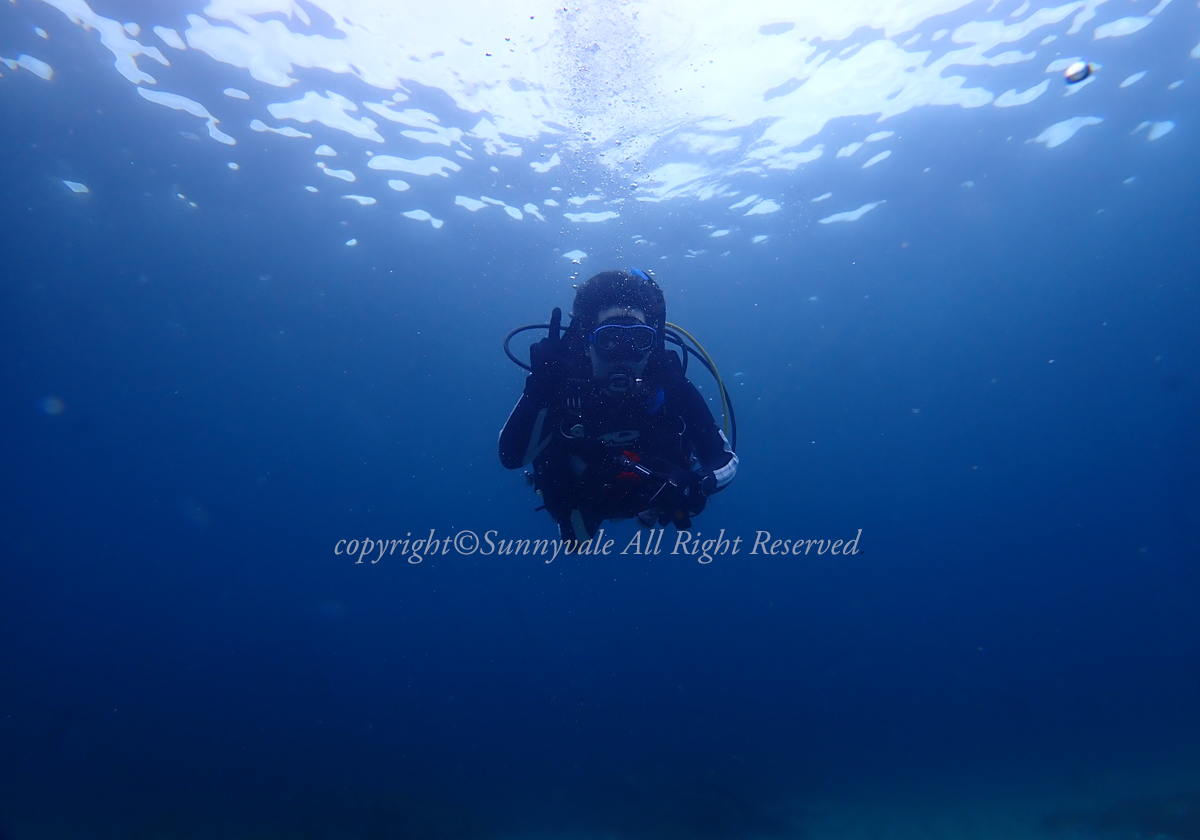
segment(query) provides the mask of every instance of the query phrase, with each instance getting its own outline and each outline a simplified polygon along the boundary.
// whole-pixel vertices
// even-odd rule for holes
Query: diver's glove
[[[661,506],[659,524],[663,526],[673,523],[679,529],[691,528],[691,518],[704,511],[709,496],[716,491],[716,479],[711,473],[680,469],[675,469],[670,475],[657,500]]]
[[[527,377],[524,394],[543,404],[549,404],[561,384],[567,377],[568,368],[560,335],[562,309],[555,307],[552,313],[549,335],[534,344],[530,348],[530,358],[531,374]]]

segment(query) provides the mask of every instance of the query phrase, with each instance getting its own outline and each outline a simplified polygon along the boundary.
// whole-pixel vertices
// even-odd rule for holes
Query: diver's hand
[[[691,525],[691,518],[702,512],[706,508],[708,496],[715,492],[716,486],[715,478],[711,474],[689,470],[677,469],[671,473],[669,480],[660,494],[662,509],[660,524],[664,526],[673,522],[679,529],[688,529]]]
[[[524,394],[544,403],[549,403],[559,385],[567,377],[567,366],[559,333],[561,318],[561,310],[556,307],[552,313],[549,336],[530,346],[530,364],[532,371],[526,382]]]

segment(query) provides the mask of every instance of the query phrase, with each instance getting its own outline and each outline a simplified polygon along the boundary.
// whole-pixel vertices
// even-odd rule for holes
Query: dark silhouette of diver
[[[500,432],[499,452],[502,465],[512,470],[532,463],[527,478],[544,500],[544,507],[559,526],[562,540],[579,543],[592,538],[603,521],[636,518],[642,527],[672,524],[684,530],[705,507],[709,497],[729,484],[737,470],[736,427],[729,398],[710,358],[687,332],[667,321],[664,295],[647,271],[633,270],[601,272],[576,289],[569,328],[561,332],[561,310],[554,308],[550,324],[517,328],[505,339],[505,351],[514,362],[529,371],[523,394]],[[685,375],[688,355],[694,355],[713,375],[721,390],[727,435],[719,429],[703,397]],[[509,339],[521,331],[548,327],[550,334],[530,347],[530,365],[525,365],[509,351]],[[680,338],[680,332],[699,348],[699,353]],[[668,341],[681,349],[679,355],[665,347]]]

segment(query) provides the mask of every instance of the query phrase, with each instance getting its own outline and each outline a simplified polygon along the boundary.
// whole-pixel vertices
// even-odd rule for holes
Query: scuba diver
[[[649,273],[639,269],[600,272],[577,288],[568,328],[561,332],[561,309],[554,308],[550,324],[517,328],[504,340],[506,354],[529,373],[521,396],[499,436],[499,459],[508,470],[533,464],[526,478],[543,498],[543,506],[557,523],[563,540],[578,545],[594,536],[602,521],[635,518],[642,527],[673,524],[679,529],[690,528],[692,518],[705,509],[708,498],[728,485],[737,471],[736,427],[727,393],[709,357],[687,332],[667,321],[664,295]],[[733,440],[719,429],[703,397],[685,375],[688,356],[693,355],[712,373],[720,388],[725,425]],[[518,332],[549,327],[549,335],[531,346],[528,367],[513,355],[507,344]],[[668,341],[682,349],[678,355],[665,347]],[[682,340],[680,332],[696,345],[698,352]]]

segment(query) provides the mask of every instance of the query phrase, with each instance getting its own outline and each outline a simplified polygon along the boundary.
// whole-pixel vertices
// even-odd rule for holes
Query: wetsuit
[[[608,395],[590,380],[590,363],[576,355],[569,372],[552,388],[532,388],[529,384],[505,424],[499,439],[500,462],[511,470],[532,463],[534,485],[543,497],[546,509],[559,525],[563,539],[585,540],[593,536],[602,521],[638,517],[642,525],[674,523],[679,528],[690,527],[690,517],[703,510],[706,497],[726,486],[734,477],[738,461],[697,389],[685,376],[677,354],[661,348],[651,353],[639,388],[622,395]]]

